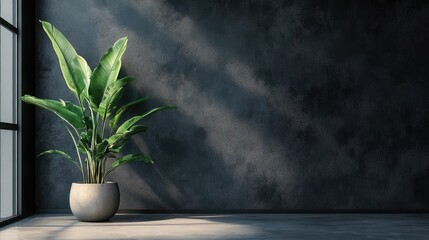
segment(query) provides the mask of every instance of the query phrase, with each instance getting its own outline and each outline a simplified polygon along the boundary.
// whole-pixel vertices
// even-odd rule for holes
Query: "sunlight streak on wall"
[[[138,2],[131,2],[134,8],[138,10],[144,15],[149,17],[153,22],[157,26],[170,36],[171,39],[181,44],[184,52],[189,58],[201,64],[205,67],[213,70],[226,71],[231,78],[240,86],[252,92],[265,97],[268,92],[260,81],[258,81],[251,68],[242,62],[232,56],[225,63],[220,57],[217,51],[200,33],[193,20],[187,16],[184,16],[176,12],[163,1],[145,1],[144,3]]]
[[[208,142],[213,149],[220,154],[226,165],[233,171],[232,176],[238,180],[233,182],[247,183],[251,182],[255,183],[265,178],[270,182],[276,182],[282,193],[289,192],[293,186],[294,178],[294,167],[288,159],[286,146],[269,137],[264,135],[257,124],[239,119],[227,109],[218,104],[217,100],[212,98],[199,88],[192,84],[192,79],[183,79],[179,85],[173,88],[170,83],[177,77],[164,72],[159,68],[168,57],[145,43],[145,39],[141,38],[133,32],[127,32],[130,40],[130,45],[139,46],[125,53],[124,66],[131,63],[142,67],[130,68],[127,73],[132,76],[149,81],[144,84],[143,90],[168,102],[175,103],[179,108],[180,113],[184,114],[208,132]],[[105,23],[110,27],[103,27],[103,31],[107,31],[106,36],[112,36],[109,32],[117,34],[123,27],[117,25],[106,10],[99,9],[98,13],[101,19],[106,19]],[[236,185],[224,190],[230,193],[243,191],[246,186]],[[106,45],[105,41],[110,42],[112,38],[100,38],[100,46]],[[256,190],[252,189],[248,194],[255,195]],[[265,164],[261,165],[255,165],[262,160]],[[285,201],[292,196],[283,196]],[[203,63],[212,60],[202,60]],[[164,57],[159,58],[155,57],[160,55]],[[210,52],[216,52],[211,48]],[[243,72],[248,68],[242,68]]]

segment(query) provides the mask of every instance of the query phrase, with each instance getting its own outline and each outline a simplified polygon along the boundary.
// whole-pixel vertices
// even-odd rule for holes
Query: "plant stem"
[[[76,151],[76,153],[78,157],[80,165],[80,169],[82,176],[82,180],[84,184],[85,181],[85,176],[84,172],[81,158],[78,148],[75,137],[73,135],[69,128],[66,125],[66,128],[70,135],[73,141]]]
[[[91,153],[88,160],[90,162],[89,164],[91,177],[90,182],[92,183],[96,182],[94,168],[96,163],[95,162],[95,152],[97,133],[97,126],[96,121],[98,124],[98,113],[97,115],[97,119],[95,119],[93,110],[90,107],[91,117],[93,127],[91,143],[91,149],[90,153]]]
[[[104,136],[106,124],[107,121],[103,120],[102,119],[103,124],[102,131],[102,135],[101,136],[103,140],[104,138]]]

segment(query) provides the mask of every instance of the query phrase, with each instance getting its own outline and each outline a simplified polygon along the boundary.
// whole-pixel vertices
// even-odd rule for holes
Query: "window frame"
[[[19,59],[18,52],[18,48],[19,30],[13,24],[18,22],[19,15],[18,14],[18,0],[10,2],[13,4],[12,15],[14,19],[10,22],[1,16],[0,17],[0,25],[3,35],[3,29],[10,32],[13,40],[12,41],[13,46],[12,53],[12,59],[7,58],[7,61],[11,61],[13,67],[12,70],[12,79],[1,79],[1,81],[11,81],[13,88],[12,98],[13,112],[12,122],[0,122],[0,130],[3,131],[12,132],[12,142],[13,146],[12,155],[12,169],[11,175],[13,181],[8,184],[11,184],[12,196],[5,196],[7,197],[11,197],[12,201],[12,215],[1,218],[0,216],[0,222],[10,219],[12,219],[20,215],[21,211],[20,200],[21,195],[20,190],[20,172],[19,170],[20,160],[18,156],[19,149],[19,141],[16,136],[20,134],[18,130],[18,119],[16,119],[18,115],[18,100],[17,102],[18,94],[18,71],[19,73],[18,64]],[[0,184],[0,204],[2,204],[3,196],[3,191],[1,188],[6,185]],[[0,161],[3,161],[3,156],[0,156]],[[0,139],[1,142],[5,139]],[[2,66],[3,68],[3,62],[1,62]],[[0,54],[3,54],[1,50]]]
[[[34,126],[34,107],[30,105],[23,105],[19,97],[26,94],[34,95],[34,82],[35,76],[34,65],[35,61],[34,57],[35,21],[35,10],[36,4],[32,1],[17,0],[16,18],[17,28],[7,21],[0,17],[0,25],[16,34],[17,42],[16,56],[17,58],[16,74],[17,78],[16,87],[16,124],[0,122],[0,129],[13,130],[17,132],[17,140],[16,144],[17,152],[17,200],[16,204],[17,208],[17,215],[11,217],[0,221],[0,227],[14,222],[33,214],[35,209],[35,184],[34,186],[35,175]]]

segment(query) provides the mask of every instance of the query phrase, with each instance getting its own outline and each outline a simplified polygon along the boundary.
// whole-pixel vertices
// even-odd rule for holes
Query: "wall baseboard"
[[[118,213],[127,214],[125,213],[136,214],[429,214],[429,209],[119,209]],[[37,209],[36,212],[38,214],[71,214],[71,209]]]

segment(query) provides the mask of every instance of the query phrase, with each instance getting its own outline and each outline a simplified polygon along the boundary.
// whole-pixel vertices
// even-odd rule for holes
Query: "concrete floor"
[[[429,239],[429,215],[381,214],[247,214],[225,215],[177,214],[118,214],[108,222],[100,223],[90,223],[78,222],[72,215],[54,215],[41,214],[31,216],[16,223],[0,228],[0,240],[29,239],[298,239],[302,240],[309,239],[379,239]]]

